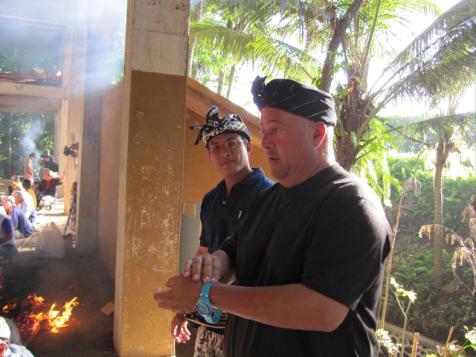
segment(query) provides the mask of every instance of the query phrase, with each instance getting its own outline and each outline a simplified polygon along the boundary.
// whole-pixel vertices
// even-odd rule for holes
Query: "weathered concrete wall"
[[[113,277],[115,270],[115,253],[117,229],[118,179],[119,172],[120,130],[120,124],[122,100],[122,83],[105,94],[102,101],[101,164],[99,174],[100,180],[98,238],[101,257]],[[205,119],[187,110],[187,119],[185,128],[184,155],[184,171],[182,195],[182,219],[198,217],[198,210],[191,209],[200,204],[204,194],[214,187],[222,177],[216,172],[212,165],[207,151],[202,144],[194,145],[198,130],[191,131],[188,127]],[[182,227],[180,244],[181,260],[189,258],[196,250],[198,239],[197,227],[188,229]],[[270,174],[264,150],[254,143],[251,155],[251,163],[253,167],[261,167],[269,177]]]
[[[114,345],[120,356],[146,357],[174,355],[174,344],[170,332],[171,312],[159,309],[153,299],[154,288],[165,285],[167,279],[177,271],[178,262],[183,168],[186,78],[189,2],[180,0],[162,1],[130,0],[128,6],[123,111],[124,116],[121,125],[121,146],[119,178],[115,305],[114,324]]]
[[[152,294],[155,287],[164,285],[166,280],[177,271],[179,244],[179,228],[181,212],[181,195],[183,143],[183,123],[179,120],[185,116],[185,88],[186,82],[184,77],[132,71],[131,101],[126,175],[127,179],[125,201],[125,239],[118,250],[117,282],[120,288],[116,290],[116,299],[122,299],[120,310],[115,311],[121,315],[121,345],[117,346],[122,356],[151,356],[173,354],[173,343],[169,335],[171,313],[157,308],[152,298]],[[161,87],[160,96],[149,95]],[[183,92],[183,96],[176,95]]]
[[[100,158],[101,156],[99,175],[99,196],[98,235],[100,255],[103,261],[106,265],[112,277],[114,277],[115,271],[117,223],[118,189],[119,162],[120,142],[120,127],[122,112],[122,95],[123,87],[121,82],[109,91],[105,93],[102,99],[102,122],[101,141]]]

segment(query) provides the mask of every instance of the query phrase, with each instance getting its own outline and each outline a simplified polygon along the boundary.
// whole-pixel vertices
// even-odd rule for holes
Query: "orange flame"
[[[54,303],[50,308],[47,319],[51,327],[51,332],[58,333],[60,329],[66,327],[68,322],[72,315],[72,311],[79,303],[76,296],[74,298],[64,304],[62,310],[55,310],[56,304]]]
[[[17,307],[19,305],[16,303],[10,303],[12,304],[7,304],[2,307],[2,311],[3,313],[7,314]]]
[[[45,303],[45,299],[42,297],[35,294],[31,295],[28,295],[27,300],[28,303],[34,307],[40,307],[44,305]]]
[[[53,302],[48,312],[41,312],[42,309],[46,303],[45,299],[42,297],[34,294],[28,296],[26,300],[29,305],[30,305],[31,309],[19,327],[24,336],[30,336],[35,335],[41,327],[41,323],[45,320],[48,321],[52,333],[58,333],[60,329],[67,327],[67,322],[71,319],[73,309],[79,304],[78,298],[75,297],[69,301],[68,300],[60,310],[56,308],[57,304]],[[3,306],[2,311],[7,310],[14,308],[13,304]]]

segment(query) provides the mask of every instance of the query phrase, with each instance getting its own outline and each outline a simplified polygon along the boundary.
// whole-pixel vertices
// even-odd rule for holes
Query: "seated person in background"
[[[49,150],[47,149],[42,153],[40,163],[43,169],[44,168],[50,170],[54,172],[58,172],[59,167],[57,163],[54,160]]]
[[[34,226],[34,225],[36,221],[36,211],[32,197],[25,191],[14,191],[13,194],[13,198],[14,196],[16,206],[19,206],[22,210],[29,222]]]
[[[11,177],[10,185],[8,187],[8,195],[12,195],[14,191],[19,190],[23,190],[23,187],[19,176],[18,176],[15,175]]]
[[[6,213],[10,218],[11,223],[15,233],[16,238],[22,238],[27,237],[31,235],[33,231],[33,227],[29,221],[26,217],[23,211],[20,207],[15,207],[15,200],[13,196],[7,196],[2,198],[2,204],[4,209]]]
[[[16,251],[16,242],[10,218],[6,214],[5,210],[2,208],[0,211],[0,258],[5,259],[10,262],[13,256]]]
[[[32,183],[30,180],[26,179],[24,179],[23,182],[23,187],[26,192],[32,197],[34,204],[35,210],[37,207],[37,198],[35,193],[33,189],[32,188]]]
[[[39,184],[37,188],[37,198],[40,203],[41,207],[41,199],[45,196],[51,196],[56,197],[57,190],[57,186],[62,184],[58,174],[48,169],[43,168],[42,171],[42,179]]]

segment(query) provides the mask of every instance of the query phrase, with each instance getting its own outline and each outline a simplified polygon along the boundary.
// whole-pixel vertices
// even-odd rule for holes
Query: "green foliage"
[[[433,222],[433,175],[431,171],[424,168],[424,159],[415,155],[405,158],[389,157],[389,163],[393,177],[402,183],[415,175],[420,185],[419,194],[415,195],[414,191],[408,191],[403,205],[398,237],[395,248],[392,274],[403,285],[415,291],[419,298],[412,307],[412,313],[409,319],[409,330],[417,331],[426,336],[441,341],[445,341],[448,333],[449,327],[454,325],[456,329],[456,338],[460,341],[464,340],[464,334],[463,325],[474,325],[476,321],[476,301],[455,277],[451,267],[451,260],[456,247],[446,245],[443,251],[443,290],[435,290],[432,286],[433,256],[431,241],[417,238],[421,225]],[[467,205],[472,194],[476,193],[476,177],[471,176],[467,179],[460,177],[454,179],[446,178],[444,182],[444,225],[451,228],[463,236],[467,236],[469,232],[466,224],[461,223],[461,213]],[[387,316],[387,320],[398,325],[402,323],[401,315],[396,300],[391,297]],[[465,278],[472,280],[472,273],[468,267],[462,267],[462,273]],[[397,203],[399,192],[393,192],[392,201]]]
[[[432,223],[433,221],[433,171],[424,168],[424,158],[414,155],[406,158],[390,157],[388,161],[393,178],[402,184],[408,179],[415,177],[420,185],[418,196],[413,191],[408,193],[407,204],[403,206],[404,212],[404,218],[401,222],[399,231],[405,234],[416,235],[422,225]],[[468,201],[472,194],[476,194],[476,176],[471,176],[467,178],[460,177],[452,178],[445,178],[443,184],[443,190],[444,194],[443,201],[443,221],[444,225],[456,231],[462,236],[468,236],[469,232],[467,226],[460,221],[461,213],[468,203]],[[392,192],[392,202],[398,202],[397,192]]]
[[[455,326],[457,339],[463,341],[463,325],[476,324],[475,302],[473,297],[463,288],[455,278],[451,268],[452,248],[447,246],[443,253],[443,290],[437,290],[432,287],[433,253],[431,247],[431,242],[413,237],[400,236],[395,248],[394,265],[393,275],[406,286],[410,287],[419,296],[412,308],[412,313],[409,317],[409,330],[418,332],[428,337],[441,341],[445,341],[450,326]],[[403,323],[399,307],[395,298],[391,297],[386,320],[399,325]],[[470,274],[468,269],[465,274]]]
[[[464,345],[463,346],[464,348],[469,350],[470,349],[474,351],[476,351],[476,327],[474,327],[471,329],[470,329],[466,326],[464,326],[465,332],[466,330],[465,337],[466,341]]]
[[[18,174],[23,174],[23,163],[26,157],[29,153],[34,152],[38,155],[45,149],[53,150],[54,142],[54,128],[55,122],[54,117],[43,115],[32,116],[27,114],[19,113],[0,113],[0,144],[2,154],[0,157],[0,176],[7,177]]]
[[[56,72],[59,68],[59,63],[57,55],[48,50],[25,48],[8,47],[0,49],[0,72],[14,72],[26,74],[31,73],[32,69],[36,67],[48,72]]]
[[[381,329],[376,329],[376,334],[379,345],[384,347],[383,348],[387,351],[388,356],[396,356],[401,346],[402,345],[393,341],[391,336],[388,331]]]
[[[391,186],[399,187],[399,182],[392,176],[387,159],[387,151],[393,144],[393,139],[383,122],[374,118],[369,123],[369,128],[359,142],[355,137],[355,144],[361,147],[357,161],[352,170],[365,178],[370,185],[385,202],[390,206],[390,198]]]

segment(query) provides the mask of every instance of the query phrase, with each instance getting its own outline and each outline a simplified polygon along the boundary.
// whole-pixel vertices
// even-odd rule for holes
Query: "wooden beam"
[[[20,96],[14,96],[0,95],[0,112],[25,113],[48,114],[56,114],[60,106],[60,99],[51,99],[34,97]]]
[[[187,109],[202,118],[199,124],[203,124],[205,115],[212,105],[216,105],[220,111],[220,115],[232,113],[238,114],[245,122],[250,132],[253,143],[259,147],[261,147],[261,140],[259,122],[258,118],[244,109],[225,98],[211,91],[207,88],[188,76],[187,81],[187,88],[186,105]]]
[[[0,81],[0,95],[13,95],[33,97],[37,97],[53,99],[61,99],[62,95],[62,91],[61,88],[49,86],[34,85],[28,84]]]
[[[49,29],[62,30],[66,27],[65,23],[56,22],[34,18],[18,16],[12,15],[0,14],[0,19],[3,19],[17,21],[30,23],[35,25],[35,26],[47,28]]]
[[[28,0],[22,0],[20,1],[0,1],[1,12],[3,17],[9,16],[9,18],[36,23],[42,23],[46,25],[59,26],[69,25],[73,23],[74,19],[78,18],[77,6],[72,7],[77,1],[64,0],[46,1],[40,1],[36,0],[32,1]]]

